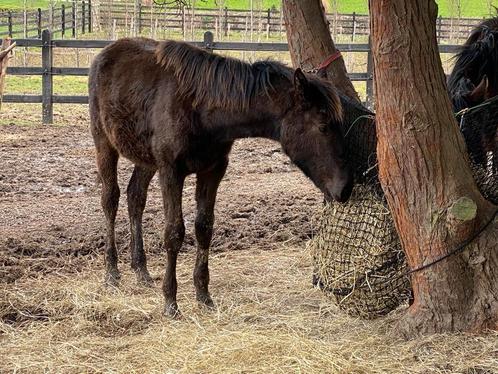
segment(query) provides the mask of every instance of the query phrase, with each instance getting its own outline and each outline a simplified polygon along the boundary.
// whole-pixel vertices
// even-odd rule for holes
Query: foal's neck
[[[291,108],[291,104],[290,95],[284,98],[280,97],[274,97],[262,96],[255,99],[246,111],[221,110],[210,112],[206,123],[212,132],[216,132],[217,138],[221,141],[231,141],[243,138],[259,137],[273,140],[280,141],[280,132],[282,120]]]

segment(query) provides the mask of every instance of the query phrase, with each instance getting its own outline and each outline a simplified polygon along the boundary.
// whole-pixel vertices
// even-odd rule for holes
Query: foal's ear
[[[485,100],[489,97],[489,83],[488,78],[485,74],[481,81],[478,85],[478,86],[473,89],[471,93],[468,94],[467,98],[470,102],[474,103],[478,103]]]
[[[300,68],[295,69],[294,78],[294,87],[297,95],[298,95],[302,98],[304,98],[308,85],[308,80],[303,72]]]

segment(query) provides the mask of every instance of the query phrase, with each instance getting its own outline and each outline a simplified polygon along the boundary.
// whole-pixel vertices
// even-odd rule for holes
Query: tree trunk
[[[283,0],[283,10],[290,53],[292,62],[295,67],[300,67],[307,71],[316,68],[329,57],[334,54],[337,50],[331,37],[323,6],[321,0]],[[343,58],[338,58],[329,65],[326,70],[327,78],[332,81],[337,89],[350,98],[360,103],[359,97],[347,75],[347,71],[344,62]]]
[[[429,263],[452,251],[482,228],[494,214],[496,207],[482,197],[473,179],[463,139],[458,129],[446,90],[445,78],[436,42],[436,26],[437,6],[433,0],[369,0],[374,63],[378,143],[377,150],[380,177],[409,265],[413,269]],[[463,250],[426,269],[413,273],[414,302],[398,326],[404,335],[450,331],[475,331],[487,328],[498,329],[498,219],[495,219],[474,241]]]

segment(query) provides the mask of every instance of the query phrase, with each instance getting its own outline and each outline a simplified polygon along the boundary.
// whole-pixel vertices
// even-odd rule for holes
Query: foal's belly
[[[134,124],[128,123],[122,124],[115,124],[111,127],[106,129],[108,138],[120,155],[128,159],[135,164],[150,168],[157,168],[157,164],[151,148],[151,140],[152,136],[151,132],[145,129],[140,131]]]
[[[163,125],[153,125],[129,120],[124,122],[109,121],[105,122],[105,131],[110,142],[120,155],[128,159],[135,164],[149,168],[158,169],[165,165],[176,165],[186,174],[205,172],[216,166],[221,162],[225,162],[233,143],[232,141],[226,142],[215,141],[208,132],[194,135],[186,130],[185,127],[167,127]]]
[[[222,143],[211,142],[207,141],[206,144],[195,143],[190,146],[188,151],[180,161],[184,166],[187,174],[207,172],[219,165],[221,163],[225,163],[233,143],[234,142]]]

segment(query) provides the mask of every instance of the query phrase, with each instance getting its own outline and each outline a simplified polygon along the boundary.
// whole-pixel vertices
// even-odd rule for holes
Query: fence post
[[[356,14],[357,13],[353,12],[352,19],[352,35],[351,39],[353,43],[354,42],[356,33]]]
[[[37,37],[40,38],[42,37],[42,12],[41,8],[38,8],[37,11]]]
[[[228,36],[228,9],[225,5],[224,12],[224,35],[227,36]]]
[[[43,69],[42,78],[42,119],[44,124],[53,124],[53,87],[52,64],[53,60],[52,49],[51,32],[45,28],[42,33],[42,71]]]
[[[28,38],[28,14],[26,9],[24,9],[23,12],[23,36],[24,38]]]
[[[186,33],[186,22],[185,11],[185,7],[183,4],[181,7],[181,13],[182,11],[181,18],[182,32],[183,38],[185,41]]]
[[[140,35],[142,31],[142,5],[140,1],[138,4],[138,11],[137,26],[138,34]]]
[[[52,3],[49,7],[49,15],[48,26],[49,30],[53,30],[54,28],[54,6],[56,6]]]
[[[90,0],[88,0],[88,33],[91,33],[92,31],[92,1]]]
[[[63,3],[61,6],[61,35],[63,39],[65,35],[65,6]]]
[[[12,22],[12,12],[10,11],[7,12],[8,22],[8,36],[12,38],[13,27]]]
[[[372,46],[371,39],[369,36],[369,44],[368,42],[369,48],[367,58],[367,70],[366,93],[366,99],[367,107],[369,108],[373,108],[374,104],[374,100],[373,93],[374,95],[373,84],[373,78],[374,80],[373,71],[373,63]]]
[[[71,15],[72,19],[72,37],[75,38],[76,36],[76,2],[73,0],[72,5],[72,9],[71,7],[72,13]]]
[[[83,1],[82,4],[82,14],[81,18],[82,28],[82,34],[85,34],[86,24],[86,14],[85,5],[85,1]]]
[[[268,34],[271,33],[271,10],[272,9],[268,8],[267,13],[267,20]]]
[[[211,52],[213,51],[214,37],[213,33],[209,31],[208,31],[204,33],[203,41],[204,47],[207,51]]]

